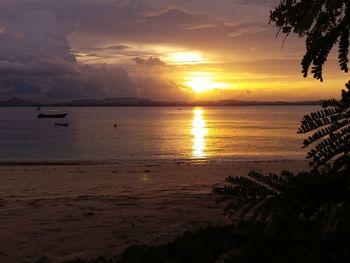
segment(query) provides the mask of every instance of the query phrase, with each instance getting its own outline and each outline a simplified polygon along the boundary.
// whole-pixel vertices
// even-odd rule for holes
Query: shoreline
[[[192,231],[208,225],[223,225],[231,222],[223,213],[224,204],[217,203],[218,196],[212,193],[212,186],[225,183],[225,178],[232,175],[243,176],[252,169],[267,173],[287,169],[295,172],[307,169],[307,162],[303,161],[204,162],[199,163],[189,162],[155,162],[147,163],[82,164],[72,163],[68,164],[0,165],[0,244],[0,262],[33,262],[44,256],[52,262],[63,262],[78,258],[91,259],[100,255],[119,255],[127,247],[133,244],[161,244],[172,240],[186,231]]]
[[[0,166],[35,166],[46,165],[50,166],[61,165],[112,165],[125,164],[129,165],[146,164],[151,164],[156,163],[163,164],[190,163],[195,164],[236,163],[260,163],[269,162],[310,162],[304,158],[285,158],[281,157],[271,158],[266,158],[204,158],[192,159],[188,158],[168,159],[137,159],[133,160],[129,159],[123,160],[0,160]]]

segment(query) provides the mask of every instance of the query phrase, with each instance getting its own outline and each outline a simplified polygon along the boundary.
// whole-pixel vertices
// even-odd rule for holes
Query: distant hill
[[[107,106],[111,107],[124,106],[175,106],[179,107],[186,106],[278,106],[313,105],[321,105],[323,101],[322,100],[312,101],[299,101],[295,102],[277,101],[254,101],[232,100],[206,101],[185,102],[183,101],[172,102],[162,101],[155,101],[148,99],[144,98],[128,97],[119,97],[117,98],[107,98],[100,100],[83,100],[85,99],[61,102],[49,104],[40,104],[33,102],[28,101],[17,98],[13,98],[5,101],[0,101],[0,107],[4,107],[35,106],[41,105],[41,106],[64,107],[100,107]]]
[[[148,99],[132,97],[122,97],[118,98],[106,98],[102,100],[75,100],[66,102],[62,102],[51,104],[53,106],[155,106],[159,105],[159,102],[156,102]]]
[[[172,102],[162,101],[155,101],[148,99],[143,98],[127,97],[122,97],[118,98],[108,98],[101,100],[76,100],[65,102],[50,104],[50,106],[90,106],[265,106],[302,105],[321,105],[323,101],[322,100],[312,101],[299,101],[295,102],[277,101],[254,101],[232,100],[206,101],[185,102],[183,101]]]
[[[323,102],[323,100],[309,101],[296,101],[292,102],[284,101],[253,101],[233,100],[221,100],[217,101],[202,101],[196,102],[197,104],[205,106],[285,106],[292,105],[290,106],[301,105],[321,105]]]
[[[24,100],[15,97],[4,101],[0,101],[0,107],[10,107],[14,106],[18,107],[23,106],[38,106],[39,104],[37,103]]]

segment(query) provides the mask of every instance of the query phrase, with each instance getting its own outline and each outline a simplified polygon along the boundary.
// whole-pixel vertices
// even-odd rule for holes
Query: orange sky
[[[0,80],[0,98],[15,96],[55,100],[132,96],[146,97],[157,100],[237,99],[250,100],[311,100],[338,97],[348,78],[347,74],[341,73],[335,60],[330,59],[325,67],[324,82],[320,83],[311,77],[304,79],[300,71],[300,61],[305,51],[304,40],[290,36],[282,47],[283,36],[276,37],[276,28],[268,24],[270,9],[279,4],[277,0],[131,0],[73,0],[57,1],[35,0],[3,0],[0,4],[0,70],[3,76]]]
[[[211,99],[278,100],[311,100],[339,96],[339,91],[347,80],[347,75],[340,72],[335,61],[330,61],[325,73],[325,81],[321,83],[311,78],[304,79],[300,71],[300,63],[304,50],[304,41],[292,36],[287,39],[286,43],[282,46],[283,36],[276,38],[276,29],[268,23],[269,10],[275,5],[277,1],[214,1],[188,1],[181,4],[171,5],[157,3],[159,9],[146,15],[143,21],[138,24],[134,32],[140,32],[145,31],[149,36],[141,32],[138,36],[122,30],[120,36],[126,40],[122,43],[129,48],[122,51],[123,55],[109,56],[110,51],[101,48],[101,53],[106,52],[104,60],[97,56],[92,58],[88,56],[80,59],[81,63],[117,63],[128,64],[132,63],[129,55],[134,53],[145,61],[136,66],[128,65],[130,74],[136,78],[151,78],[156,76],[163,81],[169,81],[175,84],[181,91],[176,94],[172,93],[171,98],[184,99]],[[71,36],[72,43],[78,45],[81,34]],[[160,92],[158,98],[169,99],[167,95]],[[165,64],[152,63],[152,58],[156,58]],[[158,97],[155,93],[151,97]]]

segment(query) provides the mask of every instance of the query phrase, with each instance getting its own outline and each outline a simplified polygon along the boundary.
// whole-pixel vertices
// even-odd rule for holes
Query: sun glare
[[[170,60],[174,62],[176,64],[194,64],[203,63],[204,59],[202,54],[199,52],[190,51],[186,52],[176,52],[171,54],[170,56]]]
[[[227,88],[228,84],[220,82],[216,80],[215,75],[214,77],[211,73],[205,72],[192,72],[186,77],[185,78],[186,80],[185,85],[189,86],[194,92],[198,93],[203,92],[207,92],[211,90],[218,89],[222,89]]]

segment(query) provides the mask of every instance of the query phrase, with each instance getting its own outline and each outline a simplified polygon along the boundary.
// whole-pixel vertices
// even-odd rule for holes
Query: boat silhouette
[[[48,112],[42,112],[37,115],[37,118],[64,118],[69,114],[67,113]]]
[[[56,126],[63,126],[68,127],[69,125],[69,123],[68,122],[64,123],[56,122],[53,124]]]
[[[41,110],[41,109],[40,105],[37,109],[38,112],[39,110],[39,115],[38,113],[37,118],[64,118],[69,114],[66,112],[62,112],[59,110]]]

